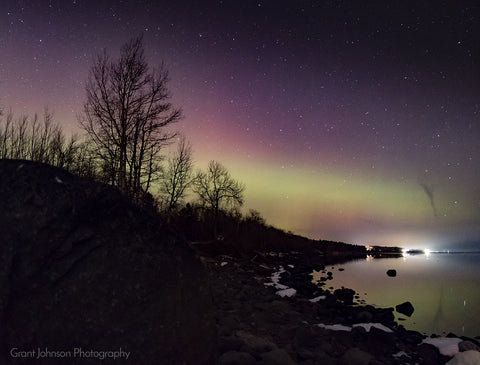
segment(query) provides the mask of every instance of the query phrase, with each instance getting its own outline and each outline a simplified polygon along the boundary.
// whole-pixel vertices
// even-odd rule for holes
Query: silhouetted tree
[[[264,218],[262,216],[260,212],[254,209],[250,209],[249,212],[249,213],[245,219],[246,222],[250,222],[255,223],[262,226],[266,224],[266,222]]]
[[[179,141],[176,152],[172,157],[168,158],[165,168],[164,168],[160,182],[160,191],[165,202],[167,211],[175,209],[178,203],[185,195],[186,189],[193,183],[193,169],[192,150],[190,145],[186,140],[184,136],[182,136]]]
[[[105,177],[102,170],[99,165],[99,161],[93,148],[91,141],[86,141],[78,142],[75,147],[75,152],[72,164],[69,168],[69,171],[77,175],[94,179],[102,182],[106,182]]]
[[[79,153],[78,149],[80,145],[76,136],[74,135],[67,139],[64,134],[60,125],[54,122],[52,114],[46,109],[43,116],[43,122],[40,122],[37,114],[32,118],[24,116],[15,119],[11,112],[7,114],[6,118],[0,118],[0,158],[15,159],[24,159],[46,163],[69,170],[72,170],[78,162]]]
[[[180,110],[174,108],[169,101],[170,95],[167,89],[168,75],[162,64],[159,69],[150,70],[144,55],[143,38],[139,36],[123,45],[118,60],[111,60],[106,51],[99,55],[91,68],[86,88],[87,100],[84,106],[84,118],[79,122],[94,144],[96,153],[102,161],[102,167],[108,175],[108,180],[122,191],[136,200],[141,199],[141,194],[148,191],[155,176],[160,168],[160,151],[165,144],[174,137],[175,133],[166,131],[165,127],[179,120],[181,116]]]
[[[234,204],[243,205],[244,199],[243,195],[245,188],[243,184],[233,179],[226,168],[217,161],[210,161],[206,172],[199,171],[196,176],[193,188],[194,192],[198,195],[202,203],[208,208],[213,211],[214,217],[214,237],[217,238],[217,222],[220,209],[222,205],[229,204]]]

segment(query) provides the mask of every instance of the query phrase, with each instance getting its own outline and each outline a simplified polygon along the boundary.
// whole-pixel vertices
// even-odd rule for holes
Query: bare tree
[[[219,212],[222,206],[228,204],[234,204],[243,205],[244,199],[243,195],[245,188],[243,184],[233,179],[226,168],[218,162],[211,160],[208,165],[207,172],[198,172],[195,179],[193,191],[197,194],[204,205],[213,211],[214,215],[214,237],[217,238],[217,223]]]
[[[193,183],[193,169],[192,150],[190,145],[186,140],[184,136],[182,136],[179,141],[175,154],[167,160],[160,182],[160,191],[165,200],[167,210],[171,211],[175,209],[178,203],[185,195],[186,190]]]
[[[141,193],[147,192],[160,166],[160,152],[166,143],[174,137],[175,133],[166,131],[165,127],[181,118],[181,110],[173,108],[169,101],[170,95],[167,89],[168,75],[162,64],[159,69],[150,70],[144,56],[143,39],[141,35],[123,45],[118,60],[111,60],[106,51],[99,55],[91,68],[86,88],[87,100],[84,106],[84,118],[79,122],[92,141],[98,156],[102,161],[102,165],[109,174],[109,181],[123,192],[135,199],[141,198]]]
[[[10,111],[7,115],[6,120],[0,119],[0,158],[4,159],[7,158],[11,158],[11,139],[13,134],[12,130],[14,129],[13,119],[13,115]]]
[[[0,118],[0,158],[17,159],[23,159],[47,163],[52,165],[70,170],[75,162],[77,157],[78,141],[75,135],[67,140],[60,125],[54,122],[52,114],[46,109],[43,116],[43,123],[39,122],[39,118],[37,114],[32,118],[25,116],[14,119],[13,113],[9,112],[4,120]]]
[[[72,138],[68,144],[70,153],[68,154],[66,159],[67,165],[67,170],[74,174],[103,182],[106,182],[104,178],[104,170],[102,170],[97,157],[90,141],[86,140],[82,141],[76,140],[75,144],[71,144]]]
[[[245,219],[245,221],[250,222],[261,225],[265,225],[267,223],[266,222],[265,218],[263,218],[260,212],[254,209],[250,209],[248,215]]]

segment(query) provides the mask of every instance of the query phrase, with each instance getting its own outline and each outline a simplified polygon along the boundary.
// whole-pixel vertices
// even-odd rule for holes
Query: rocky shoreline
[[[199,252],[200,256],[207,270],[211,284],[218,336],[218,365],[244,364],[279,365],[300,364],[304,365],[323,364],[367,365],[384,364],[463,364],[461,357],[480,358],[480,345],[476,339],[464,338],[449,335],[457,345],[453,350],[441,353],[438,347],[426,342],[426,336],[414,331],[407,330],[394,321],[393,308],[382,309],[367,305],[352,305],[357,298],[353,289],[345,289],[333,293],[311,283],[311,276],[307,275],[313,270],[324,270],[327,281],[330,274],[320,262],[331,263],[323,257],[299,253],[279,254],[258,252],[252,256],[209,254]],[[462,352],[453,358],[454,353]],[[440,342],[449,340],[436,339]]]

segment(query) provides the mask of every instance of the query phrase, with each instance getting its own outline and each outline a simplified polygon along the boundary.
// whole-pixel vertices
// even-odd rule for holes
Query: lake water
[[[406,301],[410,301],[413,305],[415,310],[410,318],[395,312],[398,322],[406,328],[427,334],[448,334],[449,332],[470,337],[480,336],[480,253],[431,253],[431,254],[412,255],[399,258],[383,258],[377,259],[369,257],[363,260],[353,261],[327,269],[333,272],[333,279],[326,282],[326,288],[331,287],[338,288],[342,287],[351,288],[357,291],[365,302],[380,307],[393,307]],[[385,273],[390,269],[394,269],[398,272],[396,277],[390,277]],[[341,267],[345,271],[338,271]]]

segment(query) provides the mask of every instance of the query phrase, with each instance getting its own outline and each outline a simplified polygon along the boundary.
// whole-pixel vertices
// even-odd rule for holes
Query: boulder
[[[356,318],[357,322],[362,323],[367,323],[372,322],[373,318],[373,314],[371,312],[364,310],[365,311],[360,311],[360,312],[356,314]]]
[[[422,343],[416,347],[416,355],[422,359],[421,363],[427,365],[434,365],[443,364],[446,362],[442,360],[443,358],[439,351],[437,347],[427,343]]]
[[[347,288],[342,288],[334,291],[334,294],[337,298],[341,300],[346,304],[352,304],[355,293],[355,291],[351,289]]]
[[[374,326],[373,325],[370,329],[369,333],[364,336],[366,349],[368,352],[376,355],[381,354],[388,357],[396,351],[396,336],[392,333],[387,332]]]
[[[372,322],[377,322],[381,323],[386,324],[393,322],[395,318],[394,313],[393,315],[394,308],[388,307],[390,308],[377,308],[372,312],[371,313],[373,314],[373,318]]]
[[[243,347],[245,352],[248,352],[254,354],[258,354],[276,349],[277,349],[276,344],[269,339],[262,337],[256,336],[249,332],[242,330],[236,331],[236,336],[243,341],[244,345]]]
[[[152,209],[140,208],[132,204],[112,187],[75,176],[63,170],[39,163],[11,160],[0,160],[0,346],[0,364],[15,363],[9,351],[14,348],[25,351],[38,348],[54,351],[72,351],[75,347],[86,351],[123,351],[130,354],[127,363],[144,364],[164,363],[177,364],[212,364],[215,356],[216,331],[209,289],[203,267],[185,241],[176,236]],[[85,363],[85,358],[69,357],[68,364]],[[52,364],[52,358],[37,359],[34,364]],[[108,356],[102,364],[119,363]]]
[[[343,355],[340,360],[341,364],[348,365],[367,365],[371,362],[370,361],[374,359],[374,356],[369,353],[366,352],[359,349],[360,348],[352,347],[354,348],[349,348]]]
[[[311,327],[312,326],[302,326],[297,329],[293,341],[293,343],[296,349],[304,348],[305,347],[310,348],[314,348],[316,345],[316,338]]]
[[[463,341],[459,343],[458,346],[460,352],[464,352],[467,351],[472,350],[480,352],[480,347],[478,346],[474,343],[470,341]]]
[[[256,362],[255,358],[251,355],[250,354],[245,352],[229,351],[229,352],[222,354],[218,362],[219,365],[254,365]]]
[[[405,315],[409,317],[413,314],[414,310],[414,308],[412,304],[408,301],[406,302],[405,302],[396,306],[395,308],[397,312]]]
[[[262,365],[295,365],[296,363],[285,350],[281,349],[276,349],[262,354],[261,355],[262,359],[260,363]]]
[[[387,275],[390,277],[396,277],[397,273],[395,269],[390,269],[387,271]]]
[[[446,365],[476,365],[480,364],[480,352],[473,350],[467,350],[469,351],[461,352],[457,353],[451,360],[446,363]]]

